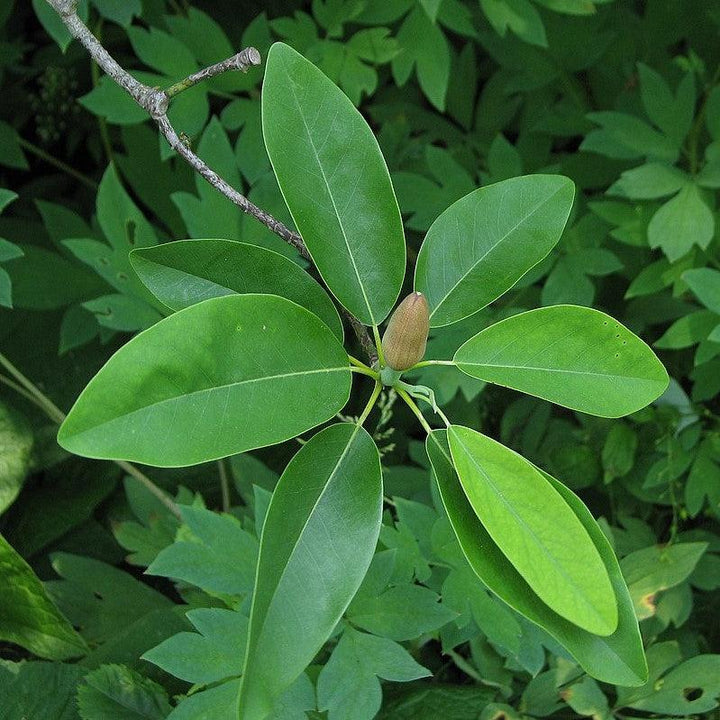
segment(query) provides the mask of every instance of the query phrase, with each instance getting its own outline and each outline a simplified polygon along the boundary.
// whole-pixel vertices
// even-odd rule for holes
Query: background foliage
[[[716,224],[720,166],[720,9],[714,0],[320,0],[301,2],[234,3],[94,0],[81,6],[93,30],[124,66],[150,85],[164,86],[249,44],[265,53],[280,38],[322,67],[369,119],[389,164],[409,236],[412,263],[422,235],[441,211],[475,187],[525,173],[554,172],[571,177],[579,188],[570,223],[557,249],[497,304],[458,324],[432,331],[427,357],[447,358],[476,331],[517,311],[561,303],[592,305],[612,314],[654,346],[672,376],[670,390],[654,405],[618,422],[589,417],[468,378],[449,366],[424,368],[415,375],[439,390],[438,401],[457,419],[505,442],[582,494],[621,559],[648,651],[651,679],[641,688],[612,687],[587,678],[551,639],[476,585],[431,487],[427,456],[406,412],[387,398],[371,423],[383,452],[386,504],[380,540],[369,574],[331,641],[275,710],[277,719],[449,718],[701,716],[714,710],[720,690],[720,629],[716,619],[720,570],[720,257]],[[33,717],[72,719],[232,717],[262,523],[273,486],[298,443],[233,457],[221,467],[231,480],[231,507],[224,507],[217,463],[150,474],[183,504],[182,522],[115,465],[68,456],[55,444],[56,424],[7,384],[0,384],[0,613],[2,720]],[[43,0],[0,2],[0,209],[0,350],[65,411],[106,358],[135,332],[156,323],[163,312],[129,266],[128,250],[182,238],[218,237],[269,247],[302,264],[295,251],[239,211],[176,158],[139,108],[95,68]],[[259,205],[290,224],[264,149],[260,116],[261,69],[221,76],[183,93],[172,105],[171,118],[205,160]]]

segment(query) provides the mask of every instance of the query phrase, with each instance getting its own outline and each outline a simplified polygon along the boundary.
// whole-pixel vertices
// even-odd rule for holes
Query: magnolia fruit
[[[382,348],[386,365],[395,370],[402,371],[409,369],[421,360],[425,353],[427,338],[429,330],[429,307],[425,296],[419,292],[413,292],[405,298],[395,310],[389,321],[382,340]]]

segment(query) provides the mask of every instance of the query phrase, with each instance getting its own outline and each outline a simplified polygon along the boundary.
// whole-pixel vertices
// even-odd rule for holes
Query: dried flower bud
[[[409,369],[422,359],[425,353],[427,338],[429,330],[429,307],[425,296],[419,292],[413,292],[403,300],[393,313],[385,331],[382,341],[383,354],[386,364],[395,370],[402,371]]]

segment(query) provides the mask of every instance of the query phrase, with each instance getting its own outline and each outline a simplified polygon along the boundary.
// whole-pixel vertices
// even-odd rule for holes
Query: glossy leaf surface
[[[572,409],[604,417],[618,417],[640,410],[661,395],[667,387],[668,377],[665,369],[649,347],[639,338],[611,317],[594,309],[569,305],[561,305],[534,310],[510,317],[483,330],[459,348],[454,359],[460,369],[471,376],[528,393]]]
[[[157,466],[179,466],[195,464],[287,440],[331,418],[346,403],[351,383],[346,353],[328,327],[313,314],[286,299],[268,295],[242,295],[211,299],[172,315],[135,337],[112,356],[83,392],[60,429],[57,440],[70,452],[95,458],[131,460]]]
[[[574,185],[568,178],[549,175],[535,175],[515,178],[473,191],[453,204],[438,217],[428,231],[418,256],[415,277],[415,289],[425,294],[431,307],[431,327],[437,327],[451,324],[480,310],[509,290],[524,274],[544,258],[559,240],[573,204]]]
[[[550,608],[576,625],[597,635],[609,635],[616,629],[618,620],[616,599],[605,567],[586,530],[561,496],[534,466],[519,455],[493,440],[468,428],[453,425],[448,430],[448,438],[453,462],[466,496],[475,513],[497,545],[534,591]]]
[[[446,430],[435,430],[427,440],[426,447],[444,506],[464,554],[474,571],[486,586],[507,604],[548,632],[570,652],[590,675],[605,682],[628,686],[642,685],[647,677],[647,668],[637,622],[631,600],[614,554],[607,540],[590,513],[576,495],[548,475],[544,475],[571,508],[590,536],[601,557],[611,581],[618,604],[618,627],[611,636],[598,636],[577,627],[550,609],[534,592],[497,546],[479,520],[463,491],[452,464]]]
[[[255,245],[222,239],[181,240],[135,251],[130,256],[132,265],[142,281],[155,296],[170,309],[176,311],[210,298],[236,294],[265,293],[284,297],[313,312],[329,326],[341,341],[343,337],[343,329],[337,310],[324,290],[298,265],[280,254]]]
[[[275,699],[299,676],[330,635],[360,585],[372,558],[380,529],[382,505],[382,480],[379,453],[372,439],[362,427],[350,424],[336,424],[320,432],[304,445],[286,468],[273,495],[264,524],[256,584],[251,614],[245,670],[240,699],[241,716],[246,720],[263,720],[272,707]]]
[[[390,312],[399,294],[405,271],[405,244],[400,213],[385,162],[371,129],[344,93],[311,63],[287,45],[276,43],[269,51],[262,98],[263,130],[266,147],[286,203],[322,277],[340,302],[364,324],[379,324]]]

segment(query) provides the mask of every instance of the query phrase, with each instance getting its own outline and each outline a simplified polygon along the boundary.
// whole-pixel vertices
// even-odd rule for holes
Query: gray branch
[[[77,15],[76,0],[47,0],[48,4],[56,10],[70,32],[87,50],[93,59],[109,77],[127,92],[152,118],[172,148],[211,185],[243,211],[256,219],[281,238],[297,249],[306,260],[313,261],[300,235],[257,206],[216,173],[180,138],[167,117],[167,111],[172,96],[201,81],[231,70],[246,70],[261,63],[260,53],[250,46],[224,61],[203,69],[165,90],[145,85],[137,80],[119,65]],[[367,328],[342,307],[343,313],[348,320],[361,345],[372,363],[378,358]]]

